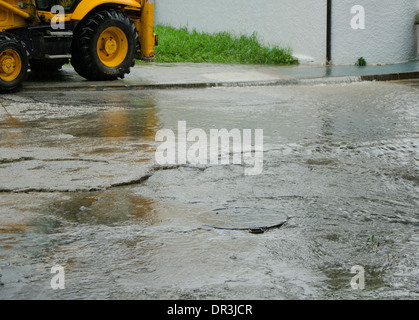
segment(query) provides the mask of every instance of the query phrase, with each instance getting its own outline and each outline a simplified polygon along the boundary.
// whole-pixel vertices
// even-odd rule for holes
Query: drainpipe
[[[332,20],[332,0],[327,0],[327,26],[326,53],[326,65],[330,65],[331,63],[332,58],[331,55],[331,36],[332,24],[331,26]]]

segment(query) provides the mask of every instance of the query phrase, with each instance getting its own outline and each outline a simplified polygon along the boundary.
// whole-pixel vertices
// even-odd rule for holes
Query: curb
[[[395,73],[385,74],[371,75],[367,75],[361,76],[361,80],[364,81],[391,81],[404,80],[415,79],[419,79],[419,71],[414,71],[410,72],[405,72]]]
[[[29,85],[23,87],[22,91],[67,91],[71,90],[78,91],[102,91],[125,90],[156,90],[179,89],[200,89],[222,87],[249,87],[272,86],[301,85],[337,84],[350,83],[368,81],[391,81],[415,79],[419,79],[419,71],[405,72],[384,74],[349,76],[327,77],[316,78],[286,79],[266,81],[248,81],[226,82],[206,82],[172,83],[140,84],[113,84],[105,84],[101,83],[96,85],[95,84],[87,85],[80,84],[70,85],[72,84],[45,86]]]

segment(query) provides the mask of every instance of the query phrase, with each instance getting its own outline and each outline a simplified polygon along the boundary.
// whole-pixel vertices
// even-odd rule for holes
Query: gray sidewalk
[[[312,66],[308,65],[290,66],[244,65],[204,64],[176,64],[142,63],[136,65],[124,79],[115,81],[97,82],[87,81],[78,75],[69,64],[56,74],[50,75],[42,75],[30,74],[28,80],[24,83],[23,90],[28,91],[41,90],[45,91],[76,90],[104,90],[127,89],[156,89],[179,88],[202,88],[222,86],[250,86],[316,83],[374,81],[413,79],[419,78],[419,60],[409,62],[389,65],[360,67],[356,66]]]

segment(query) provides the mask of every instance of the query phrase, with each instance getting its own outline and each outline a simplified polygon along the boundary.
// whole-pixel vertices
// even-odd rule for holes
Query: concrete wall
[[[417,53],[414,21],[418,3],[417,0],[356,0],[356,4],[365,7],[365,30],[353,30],[350,23],[353,16],[351,9],[354,4],[354,0],[341,0],[339,1],[333,1],[332,10],[332,63],[337,64],[353,64],[360,56],[364,57],[369,64],[380,64],[399,62],[411,59],[415,57]]]
[[[327,0],[261,0],[257,1],[243,0],[155,0],[156,14],[156,23],[208,32],[228,31],[239,35],[257,33],[262,43],[269,45],[289,46],[297,57],[308,57],[308,61],[320,64],[325,63],[326,53],[326,14]],[[416,45],[415,28],[413,24],[416,11],[419,7],[419,0],[332,0],[332,63],[338,65],[353,65],[358,58],[362,56],[371,64],[400,62],[416,57]],[[366,13],[366,30],[353,30],[350,23],[352,18],[351,9],[355,4],[364,6]]]

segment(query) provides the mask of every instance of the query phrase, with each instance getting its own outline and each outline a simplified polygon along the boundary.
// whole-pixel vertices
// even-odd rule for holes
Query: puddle
[[[93,93],[79,92],[52,93],[47,97],[19,94],[19,99],[0,101],[7,111],[0,110],[0,197],[0,248],[1,298],[96,299],[320,299],[328,298],[349,299],[418,299],[418,171],[418,86],[395,83],[357,83],[343,85],[252,88],[221,88],[201,90],[135,91]],[[264,129],[264,165],[262,175],[245,177],[242,165],[155,167],[153,160],[155,146],[154,133],[161,128],[176,130],[179,121],[186,121],[189,129]],[[57,293],[49,288],[50,268],[58,263],[66,268],[66,289]],[[351,268],[356,265],[365,267],[365,290],[357,291],[351,288]],[[207,226],[242,228],[274,225],[288,218],[289,222],[281,228],[255,234],[240,230],[215,229]],[[40,192],[24,193],[32,188]]]

